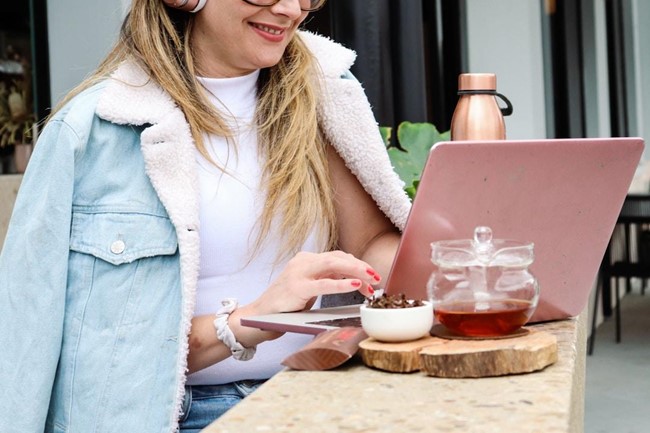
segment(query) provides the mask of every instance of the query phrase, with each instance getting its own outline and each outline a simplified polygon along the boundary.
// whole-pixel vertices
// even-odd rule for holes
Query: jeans
[[[266,380],[245,380],[219,385],[189,385],[185,387],[185,395],[183,403],[183,414],[180,420],[180,432],[185,433],[198,433],[236,404],[257,389]]]

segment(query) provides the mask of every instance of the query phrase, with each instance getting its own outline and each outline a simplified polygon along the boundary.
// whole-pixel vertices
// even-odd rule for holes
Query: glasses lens
[[[258,6],[262,7],[271,6],[278,2],[280,0],[242,0],[245,2],[251,5]]]
[[[322,8],[326,2],[326,0],[301,0],[301,5],[306,5],[301,7],[302,10],[307,11],[315,11]]]
[[[306,11],[315,11],[323,7],[327,0],[299,0],[301,10]],[[271,6],[279,2],[281,0],[242,0],[247,3],[255,6],[266,7]]]

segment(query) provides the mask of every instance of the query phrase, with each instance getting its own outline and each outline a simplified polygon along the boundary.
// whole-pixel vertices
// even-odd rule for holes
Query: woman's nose
[[[271,7],[272,12],[277,14],[281,14],[295,19],[299,18],[303,13],[301,9],[301,0],[280,0]]]

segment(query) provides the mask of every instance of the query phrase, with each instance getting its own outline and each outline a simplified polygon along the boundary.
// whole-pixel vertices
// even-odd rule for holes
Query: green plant
[[[3,81],[0,84],[0,148],[7,146],[12,146],[18,144],[31,144],[33,140],[32,135],[36,119],[32,109],[31,99],[29,90],[26,86],[26,80],[22,79],[19,80],[15,79],[7,83]]]
[[[11,116],[0,116],[0,147],[9,146],[24,143],[32,143],[32,133],[35,121],[34,115],[31,113],[16,119],[12,119]]]
[[[385,142],[390,159],[396,171],[405,184],[405,190],[412,200],[415,196],[420,179],[429,151],[434,144],[440,141],[446,141],[450,139],[449,131],[440,133],[432,123],[415,123],[404,121],[397,126],[397,140],[392,139],[393,127],[380,127],[380,132]]]

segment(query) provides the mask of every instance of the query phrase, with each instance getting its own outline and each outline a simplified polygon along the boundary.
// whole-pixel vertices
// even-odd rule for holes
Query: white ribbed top
[[[257,298],[275,278],[287,262],[275,264],[281,242],[276,238],[268,239],[251,261],[251,250],[258,232],[258,220],[265,198],[265,191],[260,185],[262,163],[258,151],[256,129],[253,121],[256,102],[256,86],[259,70],[246,76],[222,79],[199,78],[211,95],[211,100],[222,113],[229,113],[228,122],[238,134],[235,143],[228,143],[223,137],[209,136],[204,137],[210,156],[216,163],[225,168],[225,172],[211,164],[197,152],[196,157],[200,191],[200,214],[201,266],[197,292],[196,315],[214,314],[221,305],[221,299],[229,297],[237,298],[241,306]],[[238,380],[267,378],[282,369],[281,360],[310,341],[313,337],[296,334],[285,334],[282,338],[261,344],[253,360],[242,362],[230,358],[189,376],[187,384],[220,384]],[[303,251],[321,251],[313,235],[303,246]]]

